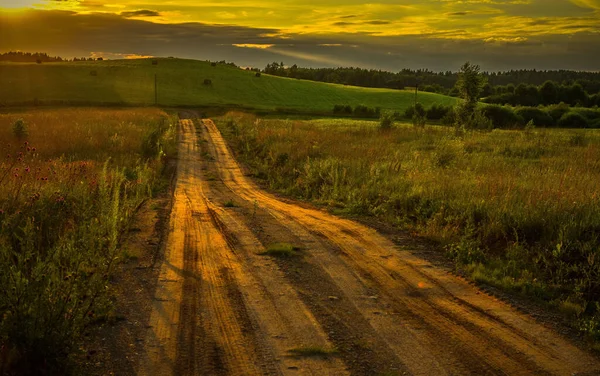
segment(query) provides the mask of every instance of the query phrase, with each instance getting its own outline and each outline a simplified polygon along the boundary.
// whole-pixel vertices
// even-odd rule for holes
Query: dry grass
[[[600,317],[600,249],[600,133],[592,130],[555,130],[472,132],[458,137],[452,129],[441,127],[416,128],[404,124],[388,132],[378,131],[377,123],[329,120],[299,121],[255,118],[231,112],[219,124],[241,159],[273,188],[287,194],[330,206],[334,212],[374,216],[440,242],[455,261],[473,275],[474,279],[558,304],[568,301],[584,307],[581,317]],[[584,330],[600,334],[600,320],[591,319]]]
[[[174,147],[174,127],[168,127],[172,120],[166,113],[155,109],[127,110],[93,109],[61,109],[0,114],[0,144],[2,151],[0,162],[0,310],[5,313],[0,317],[0,373],[16,374],[65,373],[66,360],[71,352],[76,351],[79,338],[87,327],[110,310],[107,287],[115,263],[119,261],[120,238],[138,204],[154,192],[161,183],[162,157]],[[12,135],[12,126],[17,119],[23,119],[28,129],[27,140]],[[148,139],[161,141],[158,145],[147,147]]]

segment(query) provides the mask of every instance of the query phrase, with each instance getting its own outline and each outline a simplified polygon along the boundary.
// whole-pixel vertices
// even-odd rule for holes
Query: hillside
[[[414,102],[414,92],[383,89],[363,88],[285,78],[267,75],[256,77],[254,72],[224,65],[211,66],[210,62],[176,59],[157,59],[158,65],[152,65],[152,59],[106,61],[46,63],[42,64],[16,63],[0,63],[0,105],[10,105],[40,103],[152,105],[155,101],[154,82],[156,73],[158,92],[158,104],[165,106],[237,106],[271,110],[281,108],[305,111],[330,111],[335,104],[363,105],[402,111]],[[419,93],[419,101],[427,107],[434,103],[451,104],[455,102],[455,98],[429,93]],[[205,79],[210,79],[212,84],[204,85]]]

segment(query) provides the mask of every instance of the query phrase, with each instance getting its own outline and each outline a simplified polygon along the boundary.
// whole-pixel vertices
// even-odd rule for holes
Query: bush
[[[451,106],[447,106],[435,104],[428,109],[427,108],[426,115],[427,119],[432,120],[440,120],[444,118],[452,109],[452,107]]]
[[[515,110],[515,114],[523,119],[523,123],[527,123],[531,121],[537,126],[546,127],[553,126],[555,123],[554,119],[550,116],[548,112],[538,108],[532,107],[520,107]]]
[[[261,72],[256,72],[255,75],[255,77],[260,78],[261,76]]]
[[[362,105],[357,105],[354,109],[354,115],[360,117],[377,117],[379,116],[381,111],[380,108],[372,108]]]
[[[581,115],[585,118],[590,122],[594,121],[600,118],[600,111],[594,109],[590,109],[582,108],[581,109],[577,109],[573,112],[575,112]]]
[[[204,79],[203,84],[206,85],[212,85],[212,80],[210,79]]]
[[[333,112],[335,114],[348,114],[348,115],[352,114],[353,111],[351,106],[347,105],[334,105]]]
[[[588,128],[589,124],[587,119],[578,113],[573,112],[569,112],[562,116],[558,122],[558,126],[562,128]]]
[[[451,106],[450,109],[446,115],[441,119],[441,123],[446,126],[454,126],[456,122],[456,118],[454,110]]]
[[[422,117],[426,117],[426,111],[424,107],[421,103],[416,103],[416,104],[406,109],[405,113],[405,117],[412,120],[415,115],[416,114]]]
[[[28,135],[28,128],[26,124],[23,119],[17,119],[13,125],[13,134],[19,139],[23,139],[27,137]]]
[[[524,123],[523,119],[514,112],[511,108],[497,105],[489,105],[484,107],[481,111],[484,116],[491,120],[492,124],[494,128],[512,128]]]
[[[381,114],[380,119],[380,129],[385,130],[391,129],[394,125],[394,122],[395,118],[394,113],[393,113],[389,111],[385,111]]]
[[[553,118],[554,122],[554,124],[558,124],[558,122],[566,113],[570,112],[570,107],[566,104],[563,102],[559,103],[561,104],[554,105],[549,107],[548,111],[549,115]]]

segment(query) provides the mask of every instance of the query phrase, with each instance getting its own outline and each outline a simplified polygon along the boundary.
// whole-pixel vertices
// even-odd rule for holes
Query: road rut
[[[278,198],[261,190],[242,173],[214,123],[210,119],[198,120],[191,113],[180,121],[179,158],[174,202],[165,254],[145,343],[145,349],[137,369],[139,375],[404,375],[563,375],[600,373],[600,364],[596,358],[579,349],[557,334],[502,302],[481,292],[467,282],[428,263],[366,226]],[[287,242],[300,247],[301,256],[285,259],[266,257],[260,254],[272,242]],[[291,350],[311,349],[301,357]]]

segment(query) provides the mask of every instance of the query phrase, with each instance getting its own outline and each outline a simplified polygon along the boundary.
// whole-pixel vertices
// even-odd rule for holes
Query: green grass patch
[[[0,104],[108,104],[151,105],[155,103],[154,83],[156,74],[158,104],[164,106],[229,106],[268,110],[324,112],[331,113],[333,106],[339,104],[355,106],[362,105],[402,112],[412,104],[415,95],[412,91],[364,88],[277,77],[264,74],[260,77],[254,77],[256,73],[220,64],[214,67],[209,62],[178,59],[139,59],[135,60],[112,60],[88,62],[72,62],[37,64],[19,63],[0,63]],[[430,93],[419,93],[419,99],[427,108],[433,104],[455,104],[456,98]],[[211,79],[212,85],[204,85],[204,79]],[[157,60],[159,65],[152,65],[152,60]]]
[[[294,348],[287,351],[294,356],[301,357],[314,357],[327,358],[334,355],[338,353],[337,349],[327,349],[322,347],[314,346],[309,346],[303,347]]]
[[[268,246],[264,252],[260,253],[260,255],[279,257],[283,258],[288,257],[293,257],[299,255],[300,248],[288,243],[275,243]]]
[[[223,204],[224,207],[229,208],[234,208],[239,206],[232,200],[229,200],[227,201]]]

